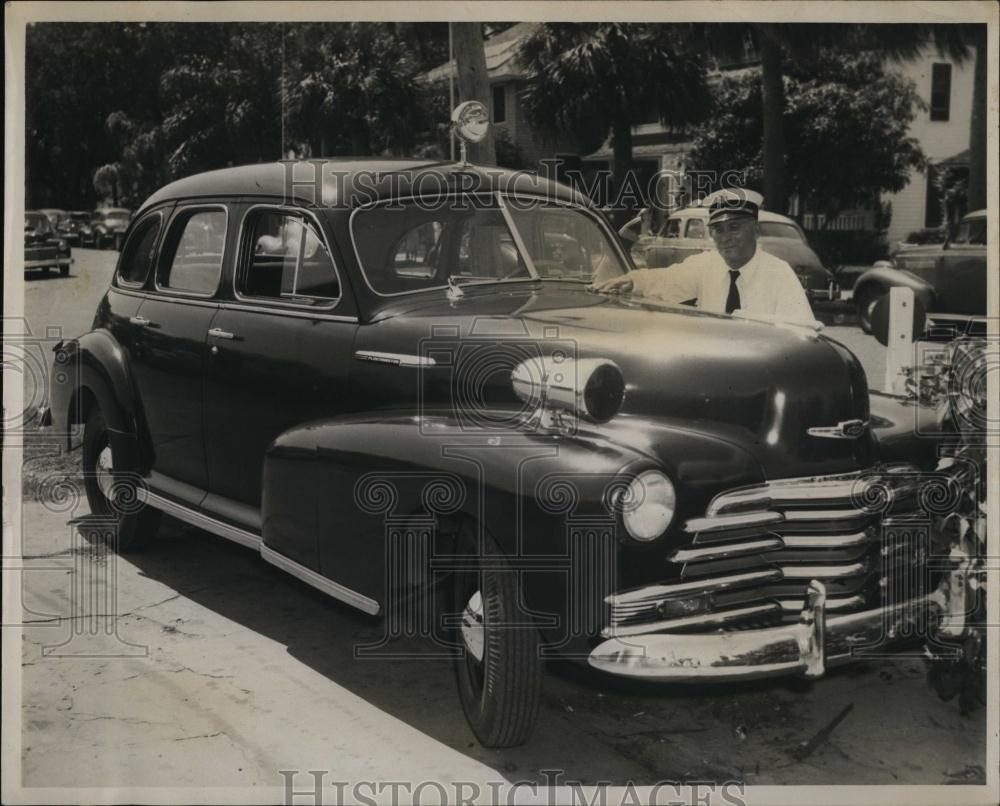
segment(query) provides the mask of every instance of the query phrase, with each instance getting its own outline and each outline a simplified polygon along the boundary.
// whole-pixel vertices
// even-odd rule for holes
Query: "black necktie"
[[[726,303],[726,313],[730,314],[741,307],[740,295],[737,285],[737,280],[740,274],[739,270],[730,270],[730,284],[729,291]]]

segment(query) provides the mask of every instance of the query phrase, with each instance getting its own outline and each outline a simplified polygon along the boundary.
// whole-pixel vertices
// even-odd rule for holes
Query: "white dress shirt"
[[[682,262],[662,269],[644,269],[631,272],[627,275],[633,282],[633,293],[675,304],[695,299],[698,307],[709,312],[725,313],[730,284],[729,268],[718,251],[710,250],[690,256]],[[740,298],[740,310],[750,315],[762,315],[790,322],[813,325],[815,319],[800,281],[789,264],[758,248],[750,260],[739,269],[740,273],[736,283]]]

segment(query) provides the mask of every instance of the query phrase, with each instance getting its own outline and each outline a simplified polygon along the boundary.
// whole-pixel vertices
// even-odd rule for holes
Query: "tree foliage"
[[[614,152],[612,169],[616,188],[621,186],[632,159],[632,126],[655,117],[668,126],[679,128],[702,119],[710,103],[703,64],[687,52],[675,26],[651,24],[595,23],[545,23],[521,45],[520,58],[528,73],[523,98],[526,113],[533,126],[546,133],[580,132],[591,139],[594,148],[610,135]]]
[[[881,193],[899,191],[908,183],[911,170],[924,168],[926,159],[916,140],[907,133],[918,109],[924,108],[913,83],[883,69],[879,57],[868,54],[847,55],[829,51],[819,57],[808,71],[794,68],[784,79],[785,108],[782,121],[786,137],[785,163],[789,190],[797,195],[807,208],[834,218],[843,209],[877,204]],[[747,185],[758,190],[763,184],[761,77],[757,72],[723,80],[716,92],[711,116],[695,138],[692,160],[698,169],[718,172],[746,170]]]
[[[29,207],[87,208],[118,195],[118,203],[134,207],[161,184],[192,173],[233,165],[280,159],[290,150],[301,156],[402,154],[440,139],[432,116],[442,111],[413,80],[416,74],[437,64],[421,62],[420,53],[435,61],[441,54],[442,24],[428,24],[426,37],[421,24],[275,23],[46,23],[28,27],[26,89],[27,131],[26,190]],[[427,39],[421,49],[408,48],[407,41]],[[443,39],[447,53],[447,27]]]

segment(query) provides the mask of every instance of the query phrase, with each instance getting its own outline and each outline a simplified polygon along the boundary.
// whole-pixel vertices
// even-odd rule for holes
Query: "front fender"
[[[421,581],[400,572],[400,557],[436,557],[451,550],[447,538],[463,519],[487,530],[507,556],[534,569],[525,575],[525,596],[536,613],[562,614],[568,605],[568,579],[577,563],[572,559],[582,540],[601,542],[615,555],[604,567],[617,563],[616,585],[636,585],[665,575],[664,555],[688,516],[699,513],[719,490],[763,480],[758,463],[738,446],[695,430],[632,418],[566,435],[542,430],[476,431],[444,412],[437,413],[342,417],[307,423],[277,437],[265,457],[262,497],[263,541],[268,547],[379,603],[383,609],[395,583]],[[673,478],[679,499],[674,523],[663,538],[643,547],[628,539],[612,502],[612,491],[635,474],[659,466]],[[421,534],[430,542],[417,552]]]
[[[908,287],[913,290],[915,298],[923,304],[926,310],[930,309],[935,296],[934,288],[920,277],[910,272],[888,266],[875,266],[859,276],[854,287],[854,299],[860,299],[870,289],[879,289],[884,292],[894,287]]]

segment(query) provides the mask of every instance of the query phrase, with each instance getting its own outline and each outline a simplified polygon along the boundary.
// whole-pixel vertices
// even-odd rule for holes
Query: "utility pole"
[[[477,100],[483,103],[489,111],[491,122],[493,117],[492,98],[487,74],[482,23],[450,23],[450,29],[454,46],[459,95],[458,101]],[[469,155],[472,162],[489,165],[496,165],[495,144],[492,128],[481,143],[469,144]]]

